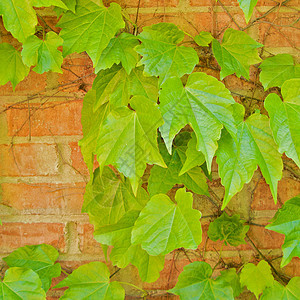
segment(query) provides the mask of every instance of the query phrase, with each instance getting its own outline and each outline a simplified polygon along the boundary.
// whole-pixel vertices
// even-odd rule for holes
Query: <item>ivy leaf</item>
[[[281,92],[285,100],[286,101],[282,102],[279,96],[275,94],[269,94],[264,103],[265,107],[269,114],[270,118],[270,125],[276,142],[279,146],[279,152],[281,153],[285,152],[288,157],[294,160],[295,163],[300,167],[300,99],[298,95],[298,101],[291,98],[290,94],[294,91],[299,95],[300,89],[300,79],[292,79],[287,81],[283,84]],[[289,100],[290,97],[291,103]]]
[[[210,32],[202,31],[194,38],[194,39],[196,43],[200,46],[208,47],[208,45],[212,42],[213,38],[213,37]]]
[[[293,277],[285,287],[283,286],[279,283],[275,281],[273,286],[269,287],[264,290],[260,300],[274,300],[272,299],[281,300],[296,300],[300,299],[300,288],[299,290],[300,282],[300,277]]]
[[[103,122],[106,118],[110,111],[110,106],[108,101],[103,104],[94,112],[94,107],[96,100],[96,91],[92,89],[84,96],[83,106],[81,114],[81,120],[83,131],[83,137],[78,143],[81,149],[82,154],[85,162],[89,170],[91,178],[92,180],[93,172],[93,168],[94,156],[96,148],[96,143],[100,130],[101,126]]]
[[[12,84],[13,88],[28,75],[29,71],[29,67],[25,66],[22,60],[21,53],[15,49],[12,45],[5,43],[0,43],[0,62],[1,60],[0,69],[0,85],[3,85],[10,81]],[[1,7],[1,2],[0,5]]]
[[[248,23],[253,13],[253,10],[257,3],[257,0],[238,0],[240,8],[243,10],[245,17],[247,23]]]
[[[244,184],[250,181],[258,164],[263,175],[270,187],[275,203],[277,202],[277,185],[282,175],[282,163],[281,156],[278,151],[269,126],[269,120],[266,116],[255,113],[237,127],[237,141],[234,141],[232,137],[227,133],[222,134],[217,153],[217,162],[219,166],[219,174],[221,178],[222,185],[225,186],[225,194],[222,209],[224,209],[232,197],[241,190]]]
[[[99,63],[102,52],[108,45],[110,41],[120,29],[125,26],[121,13],[121,7],[115,3],[111,3],[110,7],[106,8],[102,3],[98,4],[91,0],[78,0],[76,10],[76,14],[70,11],[63,15],[57,26],[62,28],[60,35],[64,39],[63,48],[63,55],[66,56],[74,52],[79,53],[86,51],[93,61],[96,73],[100,70]]]
[[[139,211],[131,211],[127,213],[115,224],[107,226],[99,226],[97,217],[94,218],[95,230],[95,239],[101,243],[114,246],[110,254],[110,259],[112,263],[120,268],[125,268],[130,263],[137,267],[142,281],[149,282],[156,281],[160,276],[159,272],[164,268],[164,256],[160,255],[156,256],[150,256],[146,251],[142,249],[140,245],[131,245],[131,233],[135,222],[139,215]]]
[[[194,262],[184,267],[184,271],[179,275],[177,284],[174,288],[169,291],[174,294],[180,296],[180,300],[200,300],[204,299],[215,300],[222,300],[220,299],[232,300],[234,299],[233,295],[233,291],[230,285],[224,280],[220,279],[214,280],[211,278],[212,274],[212,268],[208,263],[204,262]]]
[[[221,79],[229,75],[236,73],[236,76],[239,77],[243,76],[244,78],[249,79],[249,69],[250,65],[256,64],[262,61],[258,55],[257,48],[263,47],[263,45],[255,41],[249,36],[244,32],[236,30],[229,28],[225,32],[221,45],[217,40],[213,40],[212,45],[213,52],[217,61],[221,67],[221,71],[220,75]]]
[[[178,44],[184,40],[184,32],[178,29],[176,25],[169,23],[160,23],[151,26],[143,27],[143,32],[138,37],[142,43],[142,44],[135,48],[138,53],[143,56],[138,65],[145,64],[145,74],[153,76],[159,76],[161,85],[167,78],[174,76],[181,77],[185,74],[190,74],[199,60],[198,56],[195,50],[190,47],[178,46]]]
[[[41,288],[42,284],[37,274],[33,271],[25,268],[14,267],[7,270],[3,281],[0,281],[0,288],[1,292],[0,296],[0,300],[8,300],[15,299],[30,300],[34,299],[39,300],[45,300],[46,296],[45,291]]]
[[[37,7],[45,7],[54,6],[62,8],[67,10],[68,8],[64,2],[65,1],[59,0],[31,0],[32,2],[32,6]]]
[[[148,194],[143,188],[139,188],[138,191],[137,196],[134,196],[130,182],[122,175],[117,176],[109,167],[104,167],[102,175],[100,175],[99,167],[95,170],[92,183],[92,189],[91,196],[84,203],[82,208],[83,212],[87,212],[89,216],[97,218],[97,225],[105,225],[117,223],[125,213],[131,210],[141,210],[147,202],[149,198]]]
[[[166,193],[176,184],[184,184],[187,188],[195,193],[200,194],[209,195],[208,190],[206,179],[200,167],[195,167],[179,177],[179,173],[186,159],[185,153],[187,148],[187,142],[190,137],[190,133],[184,132],[180,134],[175,138],[173,150],[173,154],[171,156],[167,150],[164,143],[161,141],[159,145],[160,152],[168,168],[163,168],[159,166],[155,165],[151,170],[150,176],[148,182],[148,190],[151,196],[162,193],[162,194]]]
[[[24,43],[28,37],[35,33],[35,27],[37,24],[37,20],[36,13],[33,6],[38,7],[55,5],[63,8],[67,8],[64,3],[60,0],[7,0],[3,1],[0,1],[0,15],[2,15],[5,28],[12,33],[12,34],[19,42]]]
[[[224,212],[222,215],[210,223],[208,233],[209,238],[213,241],[224,240],[225,245],[229,244],[232,246],[237,246],[242,244],[246,244],[245,240],[244,240],[249,229],[249,225],[244,225],[245,221],[240,219],[240,215],[234,215],[231,217]]]
[[[59,254],[55,248],[50,245],[44,244],[34,245],[21,247],[14,251],[8,256],[2,259],[7,263],[9,267],[19,267],[32,269],[34,271],[38,274],[41,280],[42,284],[42,288],[47,292],[51,286],[51,282],[52,278],[60,276],[61,272],[60,264],[54,264],[58,258]]]
[[[216,279],[227,283],[233,290],[233,294],[234,298],[239,296],[242,292],[241,284],[240,283],[240,279],[234,268],[232,268],[227,270],[221,271],[221,275]]]
[[[235,121],[233,115],[233,106],[235,103],[230,93],[221,82],[215,78],[204,73],[194,73],[189,76],[185,89],[179,78],[171,78],[166,81],[162,88],[160,96],[160,108],[165,123],[160,127],[160,131],[170,154],[173,140],[175,136],[185,125],[190,124],[196,134],[197,140],[197,150],[202,152],[206,160],[209,172],[211,169],[211,163],[217,148],[217,141],[220,137],[222,129],[224,125],[234,136],[236,129]]]
[[[31,1],[17,0],[8,0],[6,1],[0,1],[0,15],[2,15],[4,27],[11,32],[14,37],[20,41],[18,42],[24,43],[27,38],[35,33],[35,27],[37,24],[37,19],[36,14],[32,6]]]
[[[185,173],[192,169],[196,166],[200,166],[201,165],[205,162],[205,158],[203,154],[199,151],[197,149],[197,139],[195,134],[193,133],[192,132],[191,139],[188,143],[187,148],[185,153],[186,155],[186,159],[179,174],[180,176]]]
[[[46,38],[44,41],[33,35],[29,37],[23,45],[22,55],[23,61],[28,67],[35,65],[34,71],[40,74],[50,71],[62,73],[61,66],[63,59],[62,54],[57,48],[63,44],[63,40],[54,32],[50,32],[46,34]]]
[[[74,14],[76,11],[77,0],[61,0],[65,5],[67,8],[68,9],[64,9],[60,7],[55,7],[54,10],[56,13],[58,18],[62,13],[63,13],[67,11],[68,10],[72,11]]]
[[[99,60],[98,67],[99,70],[111,68],[113,64],[118,64],[121,62],[124,69],[125,69],[128,75],[131,71],[136,65],[139,60],[139,55],[134,49],[135,46],[139,45],[139,41],[138,41],[137,37],[127,33],[123,33],[117,37],[114,37],[109,43],[102,53]]]
[[[112,107],[116,108],[120,106],[127,106],[131,95],[139,95],[144,96],[156,103],[158,96],[158,79],[154,77],[144,77],[142,68],[136,68],[131,71],[129,75],[126,73],[125,69],[118,65],[114,65],[112,68],[105,70],[99,72],[96,78],[93,83],[93,89],[96,90],[96,100],[94,110],[98,109],[100,106],[109,101]]]
[[[147,164],[156,164],[165,167],[165,164],[159,152],[157,144],[157,128],[162,125],[163,121],[159,111],[157,105],[147,98],[140,96],[136,96],[131,99],[130,104],[134,111],[126,107],[122,107],[110,113],[101,128],[97,141],[96,152],[100,167],[101,173],[105,165],[112,164],[129,179],[132,185],[134,193],[136,194],[140,179],[143,174]]]
[[[265,227],[270,230],[272,230],[285,235],[286,237],[284,243],[282,247],[283,253],[283,258],[281,263],[281,267],[283,267],[289,263],[294,256],[300,257],[300,195],[287,201],[277,212],[275,216],[271,221],[273,222]]]
[[[125,292],[122,286],[117,281],[110,282],[110,275],[109,271],[107,267],[104,263],[98,262],[92,262],[88,264],[83,265],[78,268],[71,274],[54,287],[56,288],[69,287],[64,294],[60,299],[90,299],[113,300],[123,300],[125,297]]]
[[[266,261],[263,260],[259,262],[257,266],[251,263],[246,264],[242,270],[241,273],[240,278],[241,286],[246,286],[250,291],[254,293],[257,299],[258,299],[259,295],[262,293],[265,288],[270,287],[274,284],[274,279],[271,272],[271,268],[270,267]]]
[[[281,87],[285,81],[294,78],[300,78],[300,64],[295,64],[292,56],[288,54],[279,54],[272,57],[270,57],[264,60],[259,67],[261,68],[260,76],[260,80],[263,85],[265,90],[276,86]]]
[[[191,249],[196,249],[201,242],[202,238],[202,234],[201,225],[199,220],[201,216],[200,212],[192,208],[193,200],[192,194],[185,192],[185,189],[179,189],[175,196],[175,203],[171,201],[169,197],[163,194],[153,196],[141,212],[132,231],[132,244],[141,244],[141,247],[151,255],[155,256],[161,254],[166,254],[178,248],[183,247]]]

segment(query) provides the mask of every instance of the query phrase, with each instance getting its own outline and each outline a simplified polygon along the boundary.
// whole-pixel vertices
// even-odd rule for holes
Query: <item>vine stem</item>
[[[246,236],[251,245],[258,253],[269,265],[279,280],[285,285],[287,284],[287,280],[283,278],[281,274],[279,274],[279,273],[273,265],[267,258],[258,248],[249,236],[247,233]]]
[[[117,281],[118,283],[126,285],[133,287],[138,290],[142,292],[143,292],[143,297],[148,296],[148,292],[145,290],[133,284],[127,282],[123,282]]]

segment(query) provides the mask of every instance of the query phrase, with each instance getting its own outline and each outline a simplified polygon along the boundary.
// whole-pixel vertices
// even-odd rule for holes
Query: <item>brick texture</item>
[[[31,71],[26,79],[19,83],[14,92],[10,83],[0,87],[0,218],[4,224],[0,228],[0,255],[5,256],[20,246],[44,243],[51,244],[59,250],[60,254],[59,260],[65,272],[70,273],[81,265],[97,260],[106,263],[112,272],[117,269],[109,261],[105,262],[101,245],[93,238],[94,227],[88,223],[88,216],[81,213],[85,187],[89,174],[78,145],[82,136],[81,113],[83,98],[87,91],[91,89],[95,75],[92,61],[86,53],[74,53],[63,59],[62,74],[48,72],[41,75]],[[163,300],[180,298],[166,292],[174,287],[183,268],[192,261],[206,261],[213,267],[218,263],[212,276],[217,276],[223,269],[233,267],[239,269],[247,262],[257,263],[261,259],[255,247],[249,243],[236,247],[225,245],[220,241],[214,242],[208,239],[207,232],[211,218],[218,210],[215,205],[225,194],[218,175],[218,166],[214,158],[212,168],[212,180],[207,183],[214,192],[209,199],[203,196],[195,196],[194,206],[202,212],[202,243],[194,250],[177,249],[166,256],[164,268],[159,279],[152,283],[138,283],[143,289],[151,290],[151,295],[147,299]],[[221,0],[222,4],[226,6],[227,12],[217,0],[103,0],[107,7],[112,2],[118,2],[127,12],[132,21],[137,21],[138,33],[142,32],[143,27],[162,22],[173,22],[181,29],[193,36],[202,31],[209,31],[220,42],[227,28],[242,29],[247,26],[244,15],[236,0]],[[284,170],[283,177],[278,184],[278,203],[275,205],[270,190],[264,179],[259,179],[260,173],[256,172],[252,181],[236,196],[232,199],[229,206],[233,213],[237,212],[251,224],[248,235],[258,249],[286,276],[300,276],[300,259],[295,258],[285,267],[280,270],[281,248],[285,236],[263,228],[282,205],[289,199],[300,194],[300,187],[298,170],[292,161],[283,156],[284,160],[290,167]],[[259,0],[246,31],[254,39],[266,45],[262,53],[264,57],[279,53],[296,53],[300,46],[299,16],[300,0],[291,0],[285,5],[282,1],[266,0]],[[259,108],[265,114],[262,101],[271,90],[266,91],[256,83],[259,73],[257,66],[250,66],[250,80],[240,79],[233,75],[227,76],[222,82],[231,90],[236,101],[245,105],[247,116]],[[212,55],[211,47],[202,48],[193,44],[201,59],[195,71],[204,72],[220,80],[220,67]],[[59,34],[60,28],[56,26],[57,16],[48,9],[39,8],[39,12],[47,24]],[[122,270],[112,279],[136,283],[138,274],[133,267],[126,270]],[[6,31],[0,19],[0,42],[10,43],[17,49],[21,49],[21,44]],[[57,300],[62,296],[65,289],[56,289],[47,293],[47,300]],[[63,273],[60,277],[53,279],[52,287],[67,276]],[[240,299],[251,299],[250,293],[243,293]],[[253,24],[251,21],[265,14],[267,15]],[[190,37],[186,36],[183,45],[189,45]],[[0,276],[6,268],[6,265],[0,265]],[[133,292],[126,299],[137,299]],[[273,10],[269,11],[277,2],[281,4]],[[253,99],[243,98],[241,94],[253,97]],[[174,197],[175,190],[168,194]]]

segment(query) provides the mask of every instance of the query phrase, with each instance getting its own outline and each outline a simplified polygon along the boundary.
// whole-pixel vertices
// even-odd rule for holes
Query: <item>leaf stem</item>
[[[143,297],[147,296],[148,294],[149,293],[145,290],[133,284],[127,282],[123,282],[117,281],[118,283],[126,285],[133,287],[138,290],[142,292],[143,292]]]

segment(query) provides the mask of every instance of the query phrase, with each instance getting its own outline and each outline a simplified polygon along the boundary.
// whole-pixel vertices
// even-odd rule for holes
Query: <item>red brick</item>
[[[95,77],[93,66],[91,59],[89,58],[87,54],[82,54],[78,57],[70,58],[65,59],[62,66],[63,74],[60,74],[58,81],[61,86],[60,89],[66,92],[87,92],[91,87]]]
[[[43,105],[36,103],[30,103],[30,109],[31,113],[30,124],[31,136],[47,136],[56,135],[60,136],[65,135],[82,135],[81,117],[82,101],[78,100],[72,100],[67,102],[50,102]],[[29,136],[28,106],[27,103],[15,106],[7,111],[8,133],[11,136]]]
[[[263,43],[266,47],[300,47],[300,31],[288,26],[296,22],[299,16],[295,13],[272,13],[259,24],[259,42]],[[270,27],[270,22],[276,25]],[[264,21],[267,22],[269,23],[264,23]]]
[[[157,8],[158,7],[175,7],[179,4],[179,0],[141,0],[140,3],[140,8],[149,7]],[[139,0],[120,0],[118,1],[114,1],[112,2],[117,2],[125,8],[138,7]]]
[[[220,6],[220,4],[213,0],[190,0],[190,5],[193,6],[200,6],[198,7],[205,6],[210,6],[214,5],[216,6]],[[222,0],[222,4],[225,6],[237,6],[238,4],[237,0]]]
[[[20,247],[27,245],[33,245],[37,244],[46,243],[51,245],[57,248],[60,252],[64,252],[65,250],[64,224],[58,223],[4,223],[0,228],[0,245],[1,253],[7,253],[12,251]]]
[[[58,170],[58,158],[56,150],[55,145],[47,144],[39,144],[41,143],[33,144],[28,143],[26,144],[16,144],[12,147],[9,145],[0,145],[0,176],[36,176],[38,175],[42,176],[51,175],[57,174]]]
[[[284,235],[278,233],[270,230],[265,229],[264,227],[256,226],[251,226],[248,233],[249,236],[256,246],[260,249],[280,249],[284,241]]]
[[[18,184],[6,183],[1,184],[2,194],[2,203],[18,210],[37,210],[37,213],[41,213],[39,209],[43,209],[47,211],[47,209],[61,209],[65,212],[80,213],[83,201],[84,187],[84,183],[66,184],[52,184],[48,183],[38,184],[28,184],[20,183]]]
[[[102,249],[100,243],[99,243],[95,240],[93,235],[94,231],[94,226],[90,224],[82,224],[78,225],[77,230],[79,234],[80,244],[80,251],[85,254],[98,254],[102,253]]]
[[[278,182],[278,194],[280,201],[277,202],[277,205],[275,205],[270,189],[268,185],[263,178],[261,179],[257,186],[253,196],[253,200],[251,206],[252,210],[276,210],[281,207],[281,203],[284,204],[288,200],[300,194],[300,184],[298,181],[291,178],[284,178]]]
[[[16,86],[15,90],[14,92],[10,82],[2,86],[0,86],[0,96],[3,95],[11,95],[9,94],[17,95],[19,94],[24,95],[24,94],[29,96],[39,92],[43,92],[45,90],[46,86],[46,73],[42,74],[38,74],[32,71],[31,71],[27,77]]]
[[[86,175],[90,174],[89,173],[88,169],[85,163],[79,146],[77,142],[68,143],[71,150],[71,154],[72,166],[81,173]]]
[[[284,267],[283,269],[285,274],[286,274],[291,277],[298,276],[300,276],[300,258],[296,257],[294,257],[289,264]]]

